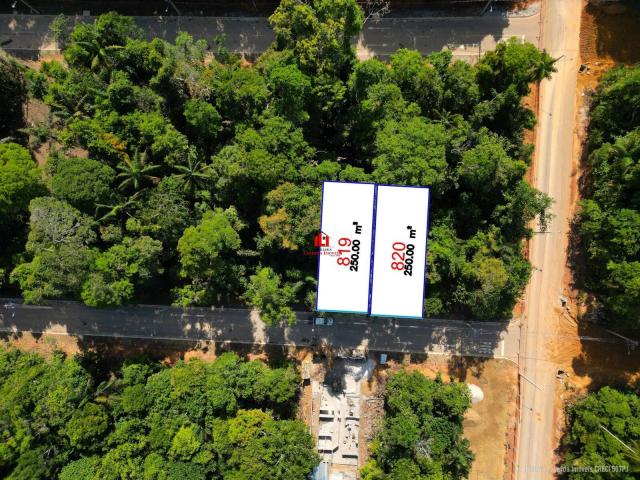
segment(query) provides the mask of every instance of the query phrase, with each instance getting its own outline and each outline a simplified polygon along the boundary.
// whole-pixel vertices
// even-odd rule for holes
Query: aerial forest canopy
[[[593,100],[589,132],[590,146],[585,187],[585,199],[581,203],[578,226],[586,257],[585,286],[594,293],[602,304],[607,322],[640,332],[640,100],[640,66],[615,68],[605,74]]]
[[[215,362],[207,363],[196,360],[167,367],[151,362],[127,362],[116,375],[101,379],[98,372],[104,370],[91,354],[67,359],[60,353],[48,361],[36,354],[0,349],[0,477],[9,480],[107,480],[129,479],[160,480],[253,479],[298,480],[307,478],[319,460],[311,434],[302,422],[291,419],[297,400],[300,377],[293,366],[271,368],[258,361],[244,361],[232,353],[224,353]]]
[[[423,57],[415,50],[399,49],[387,63],[374,59],[358,62],[351,41],[363,28],[363,13],[354,0],[318,0],[308,3],[284,0],[270,18],[277,38],[271,48],[251,64],[229,52],[217,41],[212,52],[207,43],[180,32],[173,45],[161,39],[146,40],[132,19],[109,12],[91,24],[77,24],[66,44],[63,61],[44,62],[39,71],[14,71],[2,65],[2,78],[16,77],[10,88],[21,88],[50,107],[48,121],[31,127],[32,139],[51,142],[51,153],[40,175],[28,149],[10,142],[0,146],[0,223],[4,288],[18,288],[28,303],[51,298],[79,299],[92,306],[110,307],[133,302],[170,302],[180,305],[232,304],[242,301],[259,308],[269,323],[293,318],[292,308],[314,304],[316,260],[304,252],[313,249],[313,236],[319,227],[320,187],[322,180],[368,181],[432,187],[432,205],[425,307],[428,315],[460,313],[484,320],[509,316],[530,275],[530,266],[522,252],[522,240],[531,235],[530,221],[537,218],[544,229],[549,198],[529,186],[523,178],[531,159],[532,146],[524,143],[524,131],[534,126],[534,114],[521,103],[531,84],[553,73],[553,59],[532,45],[513,40],[501,43],[474,66],[454,60],[448,50]]]
[[[417,371],[410,372],[402,371],[391,376],[386,388],[384,421],[371,445],[372,459],[361,468],[360,475],[363,480],[424,480],[435,479],[452,480],[468,478],[474,457],[468,440],[462,437],[464,415],[471,404],[470,391],[464,383],[443,383],[440,372],[434,381]]]
[[[571,480],[634,480],[640,471],[640,396],[633,392],[625,392],[609,387],[605,387],[592,393],[568,408],[568,429],[563,439],[564,460],[561,466],[566,473],[563,478]],[[608,470],[603,469],[602,466],[616,466]]]

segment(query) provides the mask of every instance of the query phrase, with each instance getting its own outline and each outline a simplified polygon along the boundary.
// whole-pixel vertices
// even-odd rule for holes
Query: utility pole
[[[181,16],[181,12],[180,11],[177,7],[172,0],[165,0],[167,4],[171,6],[174,10],[178,16]],[[168,10],[168,7],[167,8]]]
[[[488,0],[483,9],[481,12],[481,15],[484,15],[492,3],[493,0]]]
[[[17,0],[12,3],[12,8],[16,9],[15,8],[18,2],[22,3],[30,9],[30,13],[32,13],[39,14],[40,12],[24,0]]]
[[[618,333],[608,329],[606,331],[613,335],[625,340],[626,341],[628,345],[626,346],[631,345],[632,350],[639,346],[639,342],[624,336]]]

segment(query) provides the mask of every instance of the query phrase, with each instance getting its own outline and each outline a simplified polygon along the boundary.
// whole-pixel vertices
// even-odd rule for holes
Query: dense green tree
[[[11,273],[11,281],[19,285],[26,303],[38,303],[47,298],[65,298],[78,299],[81,287],[93,264],[96,252],[88,247],[71,244],[63,244],[57,247],[45,250],[35,255],[31,261],[19,264]]]
[[[51,190],[54,196],[87,213],[93,213],[96,204],[107,203],[113,194],[112,184],[114,183],[116,175],[113,169],[101,162],[90,159],[66,157],[57,160],[55,166],[55,173],[51,180]]]
[[[12,225],[27,211],[30,200],[44,192],[40,171],[27,149],[14,143],[2,143],[0,147],[0,228]]]
[[[92,403],[85,403],[82,407],[74,411],[68,423],[65,428],[66,436],[67,434],[71,446],[83,450],[93,450],[96,442],[108,428],[109,418],[104,408],[98,404]]]
[[[237,263],[237,252],[240,248],[241,242],[238,232],[242,228],[242,224],[234,208],[225,210],[207,211],[198,225],[187,228],[178,243],[178,251],[180,255],[180,276],[192,283],[177,291],[177,302],[181,304],[200,304],[221,299],[221,295],[234,291],[238,286],[238,277],[241,272],[241,267]]]
[[[141,165],[137,170],[144,167],[149,168],[156,165],[166,165],[170,167],[184,163],[189,155],[190,150],[187,137],[176,129],[171,122],[159,112],[145,112],[138,110],[121,117],[110,116],[104,120],[117,120],[108,127],[120,138],[129,145],[129,153],[121,157],[124,168],[123,172],[130,170],[124,161],[128,158],[130,162]]]
[[[97,458],[87,457],[83,457],[64,466],[61,471],[59,477],[60,480],[93,480],[95,477],[95,473]]]
[[[142,31],[135,23],[133,18],[120,15],[115,12],[110,12],[99,16],[93,24],[80,24],[75,28],[70,37],[70,42],[64,52],[65,58],[69,64],[98,70],[111,66],[115,52],[125,44],[128,38],[137,38],[142,35]]]
[[[476,79],[477,74],[477,70],[465,62],[457,61],[448,65],[443,74],[443,110],[449,112],[456,114],[468,115],[479,101],[480,97],[480,89]]]
[[[170,456],[177,459],[190,460],[193,456],[200,448],[202,444],[199,433],[195,427],[193,426],[182,425],[174,435],[169,451]]]
[[[235,479],[248,478],[270,478],[288,480],[297,480],[305,477],[317,462],[317,455],[313,450],[314,444],[306,429],[301,423],[287,420],[276,422],[267,414],[258,410],[240,410],[235,418],[229,421],[224,431],[224,442],[233,452],[228,461],[230,472],[229,478]]]
[[[377,155],[373,161],[373,178],[380,183],[386,183],[412,185],[429,185],[437,193],[443,192],[446,187],[447,170],[446,149],[448,138],[447,132],[442,125],[429,123],[420,117],[415,117],[403,122],[390,120],[384,123],[376,138],[376,147]]]
[[[222,117],[236,123],[241,123],[245,121],[255,121],[266,106],[269,98],[269,92],[266,81],[258,72],[252,69],[246,69],[233,66],[219,68],[212,82],[212,89],[215,94],[215,106]]]
[[[640,176],[638,165],[640,158],[640,124],[634,111],[640,98],[638,86],[640,67],[615,68],[605,75],[594,97],[589,134],[591,150],[588,159],[588,173],[585,184],[585,193],[578,216],[578,228],[587,263],[583,285],[596,294],[598,300],[604,308],[605,321],[636,330],[640,327],[639,317],[640,309],[640,251],[637,246],[640,235],[640,197],[638,191]]]
[[[513,36],[509,41],[499,43],[494,50],[486,53],[480,61],[477,67],[478,82],[483,96],[493,96],[497,92],[502,92],[511,87],[515,88],[519,95],[526,95],[529,91],[530,84],[550,77],[555,70],[554,64],[556,60],[546,53],[537,49],[532,43],[522,42]]]
[[[171,253],[185,229],[196,222],[195,213],[184,193],[185,182],[175,176],[169,176],[162,179],[155,189],[145,192],[144,198],[137,204],[133,217],[128,220],[127,229],[133,233],[139,233],[162,241],[166,249]]]
[[[124,114],[132,111],[136,107],[135,96],[135,86],[128,77],[126,73],[117,70],[113,72],[111,80],[107,89],[107,100],[110,107],[112,107],[116,112]]]
[[[215,141],[222,127],[222,118],[214,106],[202,100],[195,99],[185,102],[184,111],[184,115],[187,122],[193,130],[193,133],[196,137],[196,141],[202,142],[203,144],[207,145],[211,142]]]
[[[0,353],[0,363],[5,365],[3,379],[0,385],[0,420],[3,426],[1,437],[0,472],[5,478],[44,479],[52,477],[52,471],[60,467],[64,460],[63,452],[68,448],[63,432],[74,413],[86,396],[88,389],[92,388],[92,379],[76,360],[55,356],[49,363],[37,355],[11,352],[3,349]],[[49,456],[43,454],[45,449],[49,449]]]
[[[613,68],[603,76],[597,90],[595,101],[590,113],[590,120],[589,138],[591,146],[598,147],[605,142],[612,142],[615,138],[640,127],[640,115],[638,114],[640,102],[640,70],[637,66],[632,68],[626,67]]]
[[[291,250],[298,250],[309,242],[318,229],[320,213],[319,209],[320,195],[319,189],[315,187],[300,187],[290,183],[283,183],[275,189],[267,194],[267,202],[265,214],[258,219],[259,223],[264,235],[261,245],[275,245],[280,248]]]
[[[27,85],[21,68],[17,62],[5,54],[4,51],[0,50],[0,83],[2,95],[0,95],[0,139],[14,134],[24,124],[23,105],[27,98]]]
[[[147,236],[143,236],[136,239],[125,237],[122,243],[113,246],[96,256],[94,273],[90,274],[82,289],[82,299],[87,305],[97,307],[111,307],[130,302],[134,297],[135,288],[143,286],[151,280],[160,270],[159,259],[162,252],[162,243]]]
[[[360,165],[367,164],[362,161],[371,158],[375,150],[375,141],[377,132],[387,119],[397,121],[406,120],[419,114],[421,109],[414,103],[409,104],[403,97],[401,90],[396,84],[381,81],[367,87],[366,91],[358,94],[364,96],[364,99],[353,107],[348,116],[345,135],[349,146],[353,149]]]
[[[224,147],[212,160],[211,170],[217,196],[226,203],[234,202],[243,213],[247,211],[252,212],[256,203],[260,201],[263,195],[284,181],[300,181],[302,168],[310,163],[316,151],[306,142],[301,129],[282,117],[272,117],[263,120],[260,129],[249,128],[238,133],[235,143]]]
[[[400,49],[391,56],[391,76],[403,93],[404,98],[419,105],[423,114],[427,116],[431,116],[442,108],[443,84],[442,79],[435,67],[422,57],[420,53],[415,50]]]
[[[5,278],[15,264],[15,255],[23,249],[27,229],[24,220],[27,216],[29,203],[33,198],[45,194],[46,190],[41,178],[41,173],[28,150],[14,143],[0,143],[0,288],[8,283]]]
[[[419,372],[409,373],[402,371],[390,377],[385,396],[385,415],[383,424],[372,444],[372,459],[360,469],[360,474],[364,480],[442,478],[467,478],[474,456],[470,450],[468,440],[462,437],[462,423],[465,411],[470,407],[470,394],[466,385],[452,382],[444,385],[439,374],[435,381],[428,379]]]
[[[386,65],[378,59],[370,59],[365,61],[357,63],[354,67],[348,82],[349,90],[355,101],[359,103],[365,100],[369,93],[369,89],[374,85],[382,83],[387,83],[390,79],[389,71]]]
[[[472,148],[464,152],[458,173],[461,182],[473,192],[478,194],[477,201],[495,204],[495,196],[509,190],[510,186],[520,181],[528,166],[521,160],[511,159],[507,154],[498,136],[482,132],[479,137],[478,144]]]
[[[262,320],[269,325],[274,325],[283,322],[293,323],[295,320],[295,313],[290,307],[295,298],[296,292],[301,285],[283,282],[281,277],[269,267],[263,267],[250,277],[244,297],[249,304],[259,310]]]
[[[563,440],[566,450],[562,466],[570,472],[564,477],[572,480],[591,479],[603,480],[608,479],[630,480],[637,477],[638,463],[632,464],[629,448],[637,447],[640,436],[640,397],[632,392],[626,393],[609,387],[605,387],[591,394],[568,408],[568,430]],[[597,466],[612,465],[627,468],[627,471],[598,471]],[[582,467],[585,471],[572,471],[572,467]],[[594,471],[586,472],[589,467]]]
[[[171,368],[158,364],[129,362],[100,386],[82,365],[83,361],[58,354],[48,361],[37,355],[11,350],[0,349],[0,472],[3,478],[31,480],[81,480],[126,479],[187,480],[219,478],[269,478],[284,480],[307,478],[318,461],[313,440],[305,424],[291,419],[301,379],[292,365],[274,369],[258,361],[248,362],[231,353],[222,354],[215,362],[205,363],[201,361],[179,362]]]
[[[311,87],[311,83],[308,77],[301,72],[295,65],[287,65],[273,68],[269,73],[268,84],[276,99],[276,112],[294,123],[301,123],[309,119],[309,115],[305,109],[307,98],[310,92]]]
[[[11,274],[11,280],[19,284],[26,301],[36,303],[45,298],[68,297],[77,297],[81,286],[89,272],[95,253],[89,246],[97,240],[91,219],[63,201],[50,197],[41,197],[32,200],[29,206],[30,214],[30,227],[26,249],[32,257],[31,261],[18,265]]]
[[[298,2],[294,0],[282,0],[269,20],[276,34],[276,47],[281,49],[286,48],[292,49],[303,72],[313,74],[344,75],[355,59],[355,54],[350,44],[351,38],[361,31],[364,20],[363,12],[354,0],[316,0],[308,3]]]

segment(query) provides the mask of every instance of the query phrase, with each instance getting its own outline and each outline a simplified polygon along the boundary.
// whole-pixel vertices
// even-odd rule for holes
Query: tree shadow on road
[[[357,47],[382,60],[388,60],[391,53],[401,48],[416,49],[422,52],[437,52],[447,48],[454,53],[454,58],[476,61],[483,53],[480,47],[484,39],[491,39],[496,43],[504,37],[504,32],[509,25],[509,18],[505,16],[467,17],[447,18],[447,28],[443,27],[445,20],[437,17],[427,18],[385,18],[384,23],[373,20],[366,23],[361,36],[358,41]]]

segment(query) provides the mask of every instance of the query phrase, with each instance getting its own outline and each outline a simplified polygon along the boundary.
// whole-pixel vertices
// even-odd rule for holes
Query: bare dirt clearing
[[[63,335],[36,335],[29,333],[22,333],[18,335],[13,335],[3,334],[0,338],[0,348],[16,348],[24,351],[37,353],[49,359],[55,351],[61,351],[68,355],[74,355],[80,353],[81,350],[75,337]]]
[[[640,5],[628,1],[623,4],[617,4],[598,6],[588,3],[583,10],[581,22],[580,49],[580,54],[583,62],[601,61],[608,59],[617,63],[631,64],[640,61],[640,30],[637,25],[640,20]]]

